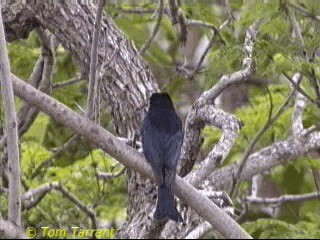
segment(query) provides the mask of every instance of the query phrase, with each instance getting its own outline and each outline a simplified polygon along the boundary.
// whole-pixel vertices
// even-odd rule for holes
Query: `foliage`
[[[243,224],[243,227],[251,234],[253,238],[270,239],[316,239],[320,237],[320,231],[319,233],[320,223],[320,219],[319,215],[314,214],[310,214],[304,218],[304,220],[296,224],[290,224],[284,221],[273,219],[260,219],[254,222],[250,222]]]

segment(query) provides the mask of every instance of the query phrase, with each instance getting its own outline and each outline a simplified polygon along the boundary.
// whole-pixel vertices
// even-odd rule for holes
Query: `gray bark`
[[[73,130],[78,134],[89,140],[92,143],[129,168],[139,173],[143,176],[148,178],[154,180],[151,168],[141,153],[126,145],[109,132],[100,126],[74,112],[70,109],[15,77],[16,76],[12,76],[13,84],[16,95],[34,105],[47,114],[65,126]],[[251,238],[251,236],[236,222],[222,210],[195,188],[180,177],[176,176],[175,194],[184,202],[198,213],[202,217],[208,221],[217,231],[227,238]],[[133,236],[136,232],[130,232],[129,238]],[[136,225],[134,230],[139,231]],[[145,216],[148,216],[148,211]]]
[[[19,153],[17,123],[17,119],[15,110],[14,97],[11,79],[10,74],[10,69],[8,56],[6,46],[5,34],[4,31],[2,18],[2,14],[0,12],[0,71],[1,93],[3,97],[5,121],[5,133],[7,137],[8,163],[9,192],[8,215],[9,220],[17,226],[20,227],[21,225],[21,210],[20,187],[20,172]]]

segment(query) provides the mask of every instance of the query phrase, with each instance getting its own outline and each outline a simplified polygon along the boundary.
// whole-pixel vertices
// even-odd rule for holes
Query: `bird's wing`
[[[144,121],[144,125],[141,133],[142,137],[142,144],[144,153],[147,160],[151,166],[155,176],[158,184],[162,184],[163,179],[161,170],[163,165],[162,157],[161,144],[161,137],[157,130],[151,125],[149,121],[145,120],[147,121]]]
[[[176,168],[178,162],[180,158],[180,153],[183,140],[183,132],[180,130],[174,135],[169,138],[169,136],[165,141],[165,150],[163,154],[163,158],[165,163],[165,167],[170,168]]]

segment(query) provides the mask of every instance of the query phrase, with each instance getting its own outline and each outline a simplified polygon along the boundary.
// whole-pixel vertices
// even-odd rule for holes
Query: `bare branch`
[[[123,168],[117,173],[110,173],[98,172],[97,175],[98,178],[103,180],[106,181],[110,180],[111,179],[117,178],[121,176],[125,173],[126,168],[125,167]]]
[[[298,137],[292,136],[287,139],[283,141],[277,142],[254,153],[250,155],[239,177],[238,181],[246,181],[250,179],[255,175],[271,169],[276,166],[285,164],[298,157],[306,154],[311,151],[315,150],[320,147],[320,133],[313,131],[310,133],[309,129],[305,129]],[[209,178],[211,184],[214,189],[226,189],[231,183],[235,179],[233,178],[239,169],[239,164],[233,164],[226,167],[217,170],[212,173]]]
[[[76,76],[71,79],[61,82],[53,84],[52,89],[57,89],[72,85],[85,80],[83,76],[81,75],[83,74],[76,74]]]
[[[181,44],[185,44],[187,37],[187,29],[186,20],[182,12],[180,11],[179,10],[180,5],[176,3],[176,0],[169,0],[170,20],[171,18],[172,25],[176,25],[178,22],[179,28],[179,39],[181,43]]]
[[[18,137],[18,128],[14,99],[12,81],[10,74],[10,68],[7,50],[4,30],[2,18],[1,7],[0,10],[0,71],[1,93],[3,97],[5,121],[5,130],[8,153],[8,172],[9,184],[8,215],[8,219],[17,226],[20,227],[21,225],[21,209],[20,186],[20,171]]]
[[[222,130],[223,133],[218,142],[213,148],[208,155],[196,170],[192,172],[187,176],[186,180],[194,185],[198,185],[201,181],[207,178],[213,171],[228,155],[239,133],[241,123],[232,115],[223,111],[218,109],[211,105],[206,105],[199,108],[196,111],[192,111],[192,115],[190,115],[191,121],[187,123],[186,127],[194,126],[196,122],[202,122],[210,125],[215,126]],[[192,144],[193,139],[189,138],[189,134],[186,129],[186,138],[183,144]]]
[[[65,106],[39,91],[12,75],[12,79],[15,92],[16,95],[34,105],[44,112],[52,116],[55,120],[72,129],[77,133],[81,135],[116,159],[127,167],[132,169],[149,178],[154,179],[151,168],[139,152],[127,146],[106,130],[100,126],[94,123],[86,118],[82,117]],[[205,219],[210,222],[214,228],[224,236],[230,238],[250,238],[250,236],[231,218],[221,210],[210,200],[204,196],[197,190],[184,180],[177,176],[176,177],[176,183],[175,192],[178,197],[201,215]]]
[[[284,72],[281,73],[285,76],[295,89],[305,97],[313,104],[319,108],[320,108],[320,102],[318,101],[316,101],[309,96],[301,87],[302,86],[297,85],[289,75]]]
[[[45,184],[35,189],[30,190],[27,192],[23,194],[21,198],[23,203],[22,207],[23,211],[28,210],[34,207],[43,199],[45,195],[51,191],[51,190],[56,188],[60,185],[59,184],[58,182],[51,182],[53,183]]]
[[[64,197],[65,197],[77,206],[82,211],[89,217],[92,223],[92,229],[97,229],[97,224],[95,212],[79,200],[76,196],[71,193],[64,187],[59,183],[57,182],[51,182],[53,183],[45,184],[35,189],[30,190],[22,195],[22,199],[24,202],[29,201],[31,202],[27,205],[26,203],[26,208],[24,209],[30,209],[30,208],[35,206],[45,195],[54,189],[55,190],[61,192]]]
[[[264,204],[262,205],[273,204],[280,205],[284,203],[291,202],[298,202],[310,200],[319,199],[320,201],[320,195],[318,192],[314,192],[314,193],[303,194],[297,195],[283,195],[279,197],[273,198],[269,198],[253,197],[249,196],[244,199],[244,201],[254,204]]]
[[[92,225],[92,229],[97,229],[97,226],[96,215],[94,211],[88,207],[83,203],[74,195],[67,190],[67,189],[60,185],[59,185],[56,187],[53,188],[61,192],[63,195],[65,197],[75,204],[77,206],[90,218]]]
[[[244,47],[245,57],[243,63],[244,69],[236,72],[230,75],[226,75],[222,76],[216,84],[212,88],[207,91],[205,91],[197,101],[200,102],[207,102],[212,103],[221,93],[224,89],[233,84],[238,82],[245,81],[255,72],[255,68],[254,63],[252,58],[254,42],[256,38],[257,30],[259,23],[254,23],[248,30],[245,37]]]
[[[159,3],[159,13],[157,18],[156,25],[155,25],[149,38],[143,45],[140,50],[140,54],[143,55],[145,52],[150,46],[158,31],[160,27],[161,22],[163,14],[164,5],[163,0],[160,0]]]

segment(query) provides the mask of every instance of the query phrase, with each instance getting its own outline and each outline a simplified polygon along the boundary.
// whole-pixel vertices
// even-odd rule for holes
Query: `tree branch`
[[[150,46],[158,31],[160,26],[163,14],[164,6],[163,0],[160,0],[159,3],[158,17],[156,23],[148,40],[144,43],[139,52],[140,52],[140,55],[143,55],[145,52]]]
[[[82,117],[65,106],[20,80],[16,77],[12,76],[13,85],[16,95],[26,101],[36,106],[42,111],[46,113],[65,126],[70,128],[87,139],[98,147],[102,149],[110,155],[129,168],[130,168],[149,178],[153,179],[153,175],[150,167],[140,153],[126,145],[100,126],[87,119]],[[224,236],[230,238],[249,238],[250,236],[231,218],[207,198],[205,197],[197,190],[184,180],[177,176],[176,181],[175,193],[179,198],[199,213],[202,217],[210,222],[212,226]]]
[[[200,122],[215,126],[222,130],[222,135],[219,140],[219,141],[213,148],[207,156],[196,169],[187,176],[186,180],[192,184],[197,185],[209,176],[213,171],[228,155],[239,133],[240,127],[241,126],[240,121],[230,114],[218,109],[211,105],[206,105],[199,108],[193,112],[196,115],[190,115],[192,121],[187,123],[186,127],[190,127],[194,128],[194,122]],[[184,144],[190,143],[191,145],[193,139],[188,139],[189,135],[189,130],[185,129],[187,139],[184,140]]]
[[[224,132],[218,143],[201,165],[196,171],[188,176],[189,181],[196,185],[208,176],[227,155],[232,147],[240,128],[239,122],[235,117],[220,110],[214,111],[214,107],[210,106],[223,90],[232,84],[246,80],[255,70],[252,57],[254,43],[256,36],[256,32],[258,27],[258,23],[256,23],[247,30],[244,46],[245,58],[243,61],[244,69],[234,73],[229,76],[222,76],[216,84],[210,89],[202,94],[199,99],[196,100],[190,112],[187,117],[185,129],[185,136],[181,154],[181,161],[183,165],[181,167],[181,176],[185,176],[192,168],[199,151],[201,144],[200,137],[201,129],[208,123],[219,128]],[[219,114],[214,114],[216,112]]]
[[[103,180],[106,181],[107,181],[111,179],[117,178],[124,174],[126,169],[125,167],[123,168],[117,173],[110,173],[98,172],[97,175],[98,178]]]
[[[61,82],[53,84],[52,89],[57,89],[72,85],[74,84],[85,80],[83,76],[81,75],[83,74],[76,74],[76,76],[68,80]]]
[[[286,140],[277,142],[254,153],[250,155],[239,177],[238,181],[245,181],[250,180],[253,176],[263,172],[279,165],[285,164],[298,157],[306,154],[311,151],[318,149],[320,146],[320,133],[315,131],[308,131],[311,129],[306,129],[298,136],[300,137],[291,136]],[[216,190],[225,189],[230,185],[233,180],[233,176],[239,171],[239,164],[233,164],[226,167],[217,170],[212,173],[209,178],[212,187]],[[311,130],[314,130],[313,126]]]
[[[4,108],[5,122],[5,133],[7,137],[8,160],[9,192],[8,215],[8,219],[17,226],[20,227],[21,225],[21,209],[20,186],[20,171],[18,139],[17,119],[16,115],[13,90],[12,81],[10,74],[10,68],[8,56],[6,47],[6,43],[3,23],[2,18],[2,14],[0,11],[0,74],[1,90],[3,97]]]
[[[247,196],[244,201],[254,204],[261,204],[265,205],[272,204],[280,205],[284,203],[291,202],[298,202],[310,200],[319,199],[320,201],[320,195],[318,192],[314,192],[312,193],[296,195],[283,195],[279,197],[273,198],[265,198],[257,197]]]

